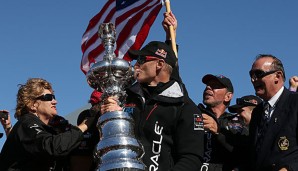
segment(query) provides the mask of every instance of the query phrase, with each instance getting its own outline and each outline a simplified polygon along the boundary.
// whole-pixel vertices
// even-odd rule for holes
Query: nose
[[[205,91],[206,90],[212,90],[213,89],[210,85],[206,85]]]
[[[55,99],[54,98],[51,102],[53,103],[51,104],[57,104],[59,102]]]

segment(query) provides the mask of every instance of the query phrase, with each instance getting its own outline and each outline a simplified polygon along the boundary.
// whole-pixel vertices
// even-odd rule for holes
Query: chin
[[[256,96],[257,96],[264,100],[265,96],[265,94],[264,93],[256,92]]]
[[[262,95],[263,93],[264,95],[264,89],[258,88],[255,89],[255,94],[258,96]]]
[[[145,83],[144,79],[137,78],[137,82],[141,83]]]
[[[50,115],[51,117],[52,118],[57,115],[57,113],[53,113]]]

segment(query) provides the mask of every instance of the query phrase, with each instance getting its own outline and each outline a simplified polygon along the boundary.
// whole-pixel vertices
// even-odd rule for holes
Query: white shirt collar
[[[284,87],[283,85],[280,89],[268,102],[269,103],[271,107],[273,107],[281,95],[284,89]]]

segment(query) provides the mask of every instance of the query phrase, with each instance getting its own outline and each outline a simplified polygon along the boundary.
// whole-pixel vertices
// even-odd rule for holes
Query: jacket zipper
[[[155,103],[154,106],[149,113],[146,119],[146,122],[148,120],[152,113],[157,107],[157,103]]]

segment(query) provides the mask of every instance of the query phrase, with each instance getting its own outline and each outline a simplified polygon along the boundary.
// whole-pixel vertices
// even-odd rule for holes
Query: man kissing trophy
[[[140,171],[145,170],[146,167],[141,160],[144,153],[143,147],[135,137],[134,130],[134,122],[132,117],[129,113],[122,111],[113,111],[102,114],[98,120],[97,126],[100,132],[101,137],[97,147],[96,155],[99,159],[99,171],[105,171],[109,170],[118,171]],[[99,28],[98,34],[101,39],[105,49],[105,53],[102,61],[98,61],[91,67],[86,76],[88,82],[91,87],[100,91],[103,92],[102,98],[103,100],[111,96],[116,96],[119,101],[119,105],[123,106],[126,97],[125,88],[132,83],[133,77],[133,69],[130,64],[130,63],[123,59],[116,58],[114,51],[115,40],[116,34],[114,25],[111,23],[102,23]]]

